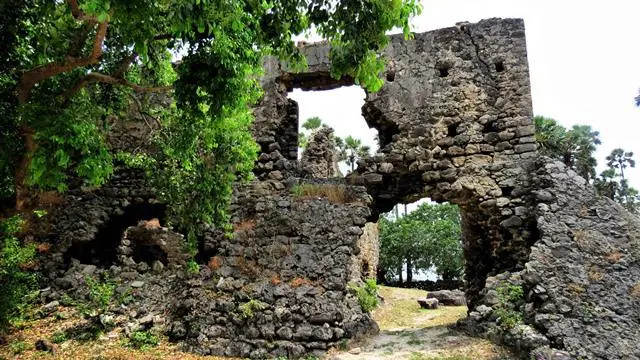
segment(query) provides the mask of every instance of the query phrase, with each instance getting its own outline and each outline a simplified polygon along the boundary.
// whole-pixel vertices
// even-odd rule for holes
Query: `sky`
[[[634,158],[640,163],[640,108],[635,107],[634,100],[640,86],[640,0],[611,0],[607,1],[581,0],[422,0],[423,13],[411,21],[415,32],[423,32],[454,25],[462,21],[476,22],[482,19],[494,17],[509,18],[523,18],[525,23],[534,114],[554,118],[567,128],[575,124],[591,125],[593,129],[599,131],[602,142],[596,154],[599,172],[606,167],[605,158],[614,148],[621,147],[635,154]],[[364,99],[364,91],[356,86],[322,92],[303,92],[295,89],[289,96],[300,104],[300,122],[311,116],[318,116],[335,129],[338,136],[352,135],[361,138],[364,143],[376,148],[373,138],[377,132],[368,128],[360,112]],[[640,189],[640,165],[627,172],[632,186]]]

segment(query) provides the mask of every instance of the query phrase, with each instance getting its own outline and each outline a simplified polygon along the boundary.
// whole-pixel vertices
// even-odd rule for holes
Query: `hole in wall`
[[[503,72],[505,70],[504,63],[501,61],[499,61],[495,63],[495,68],[496,72]]]
[[[395,71],[388,71],[386,75],[386,80],[389,82],[393,82],[395,79]]]
[[[338,150],[341,154],[338,163],[340,175],[345,175],[354,170],[357,166],[358,159],[365,154],[372,155],[378,150],[378,130],[369,128],[362,114],[364,110],[362,109],[366,95],[364,89],[355,85],[326,90],[306,91],[295,89],[289,93],[289,98],[297,102],[299,111],[298,126],[298,133],[302,134],[307,143],[303,140],[299,143],[300,147],[298,151],[300,159],[308,143],[320,128],[309,129],[304,126],[308,119],[318,117],[322,125],[334,129],[333,137],[339,137],[344,144],[349,136],[359,141],[360,153],[349,146],[339,146]]]
[[[446,64],[441,64],[437,66],[437,68],[439,77],[447,77],[451,68],[452,67]]]
[[[377,271],[378,277],[378,282],[398,287],[420,288],[424,290],[449,289],[461,288],[463,284],[464,269],[460,209],[455,205],[447,203],[437,203],[427,197],[411,203],[396,203],[392,210],[382,215],[379,222],[380,259]],[[451,260],[455,258],[457,262]]]
[[[455,137],[457,134],[457,130],[458,124],[452,124],[447,126],[447,136],[450,137]]]
[[[117,249],[123,236],[124,232],[128,227],[136,225],[142,220],[149,220],[155,218],[159,219],[161,225],[165,220],[166,206],[163,204],[143,202],[144,203],[132,204],[123,209],[121,214],[114,214],[105,222],[96,235],[93,240],[72,245],[65,255],[65,262],[68,264],[72,258],[76,259],[85,264],[93,264],[98,266],[107,267],[117,262]]]

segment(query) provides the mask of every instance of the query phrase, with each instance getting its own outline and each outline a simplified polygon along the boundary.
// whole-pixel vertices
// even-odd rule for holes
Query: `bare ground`
[[[381,286],[380,293],[384,299],[384,304],[374,310],[373,315],[380,328],[380,334],[348,344],[347,349],[335,350],[330,353],[330,358],[337,360],[367,360],[382,359],[397,360],[401,359],[418,360],[483,360],[512,359],[511,355],[504,349],[485,340],[467,336],[459,332],[449,329],[457,320],[466,316],[467,307],[463,306],[453,307],[441,307],[436,310],[422,310],[415,299],[426,296],[426,292],[421,290],[393,288]]]

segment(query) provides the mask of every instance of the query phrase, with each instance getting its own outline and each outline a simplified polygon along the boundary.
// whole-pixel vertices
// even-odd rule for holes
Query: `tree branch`
[[[123,76],[129,68],[131,64],[138,57],[138,53],[132,52],[129,56],[125,57],[118,67],[113,75],[114,77],[118,78],[122,78]]]
[[[86,15],[80,8],[77,0],[67,0],[66,2],[68,3],[71,9],[72,14],[77,20],[91,22],[95,23],[97,22],[97,18],[90,16]]]
[[[37,83],[41,81],[62,73],[78,68],[98,63],[103,52],[102,48],[108,26],[108,21],[100,22],[98,26],[91,54],[89,56],[81,58],[71,57],[67,57],[65,61],[59,62],[52,62],[32,69],[26,72],[21,76],[20,83],[18,90],[18,99],[21,104],[25,103],[28,99],[32,89]],[[75,0],[68,0],[71,2]]]
[[[130,82],[125,79],[95,72],[87,75],[76,84],[75,86],[65,93],[63,97],[65,100],[70,98],[87,85],[93,83],[103,83],[128,87],[132,89],[136,92],[144,93],[151,92],[167,92],[172,90],[173,86],[168,86],[146,87],[136,84]]]
[[[86,42],[89,35],[95,24],[96,23],[85,23],[81,29],[77,32],[70,42],[69,48],[67,54],[68,56],[73,57],[79,57],[81,54],[82,48]]]

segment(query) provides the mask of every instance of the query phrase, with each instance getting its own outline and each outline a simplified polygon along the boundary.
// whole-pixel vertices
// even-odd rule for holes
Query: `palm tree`
[[[620,171],[621,179],[625,181],[624,170],[625,168],[630,167],[632,168],[635,167],[635,162],[632,158],[633,156],[633,152],[626,152],[620,148],[616,148],[606,157],[607,165],[611,168],[617,169]]]
[[[322,121],[319,117],[315,116],[307,119],[302,125],[303,128],[310,131],[316,130],[322,126]]]

